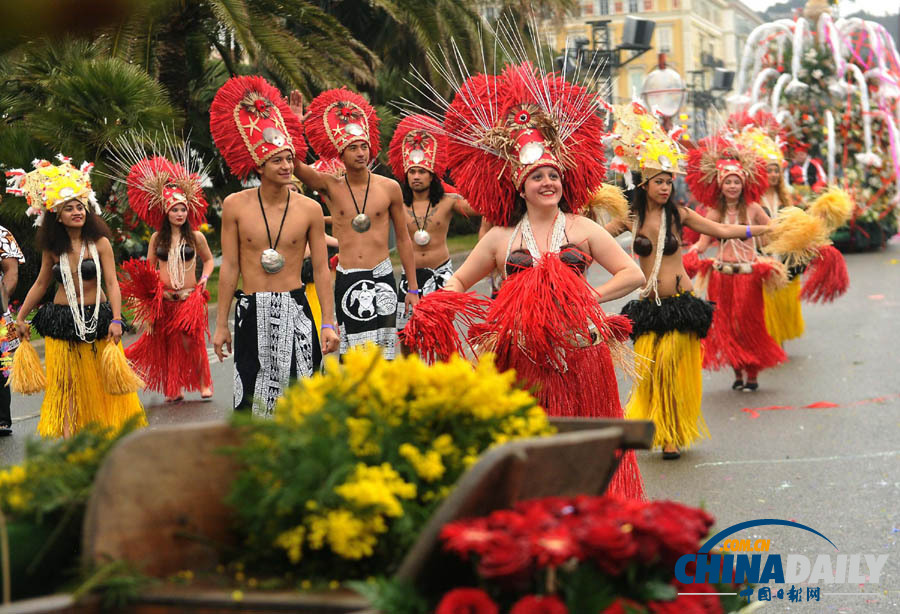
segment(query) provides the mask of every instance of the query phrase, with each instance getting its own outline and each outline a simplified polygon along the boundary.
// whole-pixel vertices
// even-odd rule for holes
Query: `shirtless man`
[[[323,353],[336,351],[338,344],[330,289],[331,278],[327,260],[324,219],[320,206],[314,201],[290,189],[296,143],[302,143],[298,122],[276,90],[258,78],[241,77],[230,80],[218,93],[211,109],[211,129],[217,144],[233,172],[240,177],[256,171],[262,185],[232,194],[223,201],[222,226],[222,260],[219,284],[219,302],[213,346],[221,362],[232,348],[232,338],[227,326],[232,297],[236,297],[234,353],[235,362],[234,409],[252,409],[255,414],[270,416],[279,397],[292,379],[312,375],[319,369]],[[304,252],[309,246],[316,286],[330,290],[322,293],[321,349],[313,317],[300,281]],[[230,133],[237,130],[232,114],[236,108],[246,132],[243,141],[255,148],[229,146]],[[243,286],[236,292],[239,275]],[[229,88],[234,81],[240,82],[233,90]]]
[[[422,297],[441,288],[454,273],[447,243],[447,234],[453,214],[479,215],[459,194],[447,193],[440,178],[445,174],[447,141],[436,121],[424,115],[413,115],[403,119],[396,128],[390,144],[389,156],[393,173],[400,180],[404,204],[406,208],[406,226],[413,244],[417,285]],[[405,308],[404,300],[408,286],[406,268],[403,269],[398,289],[398,329],[404,329],[410,315]]]
[[[332,231],[340,245],[334,295],[340,335],[340,351],[342,355],[351,347],[369,342],[379,345],[385,358],[393,360],[396,350],[396,286],[389,254],[390,225],[393,224],[397,239],[397,249],[404,268],[414,269],[413,247],[405,230],[406,219],[400,187],[396,181],[372,173],[367,166],[377,153],[378,136],[374,109],[360,96],[344,89],[326,91],[311,102],[305,125],[308,140],[321,158],[340,158],[347,172],[341,177],[317,171],[298,157],[294,160],[296,176],[305,184],[327,197],[332,217]],[[418,303],[418,285],[414,282],[409,285],[405,299],[408,308]],[[296,90],[290,97],[291,107],[298,116],[303,116],[302,97]]]

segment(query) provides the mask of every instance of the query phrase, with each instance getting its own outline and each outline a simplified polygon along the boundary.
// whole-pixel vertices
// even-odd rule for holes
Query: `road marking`
[[[40,412],[37,413],[18,417],[12,417],[12,422],[15,423],[40,417]]]
[[[802,462],[817,462],[851,460],[857,460],[873,458],[882,458],[900,455],[900,451],[887,451],[883,452],[842,456],[814,457],[804,458],[782,459],[743,460],[727,461],[722,461],[696,464],[693,468],[745,465],[772,464],[784,464]]]

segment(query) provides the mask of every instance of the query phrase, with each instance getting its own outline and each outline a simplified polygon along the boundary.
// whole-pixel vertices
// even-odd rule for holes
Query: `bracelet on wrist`
[[[337,332],[336,328],[334,325],[325,323],[327,324],[321,324],[321,329],[330,329],[335,332]]]
[[[421,290],[418,289],[414,290],[409,290],[409,289],[405,292],[408,294],[419,295],[421,294]]]
[[[114,323],[119,324],[119,325],[124,327],[124,321],[120,319],[113,319],[109,322],[112,324]]]
[[[753,235],[752,234],[750,225],[747,225],[746,228],[746,238],[752,238]]]

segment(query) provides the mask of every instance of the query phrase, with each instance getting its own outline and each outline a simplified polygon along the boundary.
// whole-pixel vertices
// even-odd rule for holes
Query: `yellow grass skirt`
[[[635,380],[625,412],[628,419],[652,420],[656,428],[653,444],[653,448],[660,448],[670,443],[681,449],[688,448],[694,441],[711,437],[701,411],[702,391],[702,347],[697,334],[673,330],[664,333],[648,332],[641,335],[635,340],[634,349],[638,357],[639,379]]]
[[[802,336],[805,328],[800,299],[802,284],[801,276],[797,275],[792,281],[782,288],[775,290],[764,289],[765,322],[767,330],[776,343],[781,344],[785,341]]]
[[[109,342],[100,340],[90,343],[61,340],[49,336],[44,338],[47,384],[37,431],[41,437],[61,437],[65,434],[74,434],[93,422],[103,426],[117,429],[136,413],[141,415],[139,427],[147,424],[143,408],[136,393],[113,395],[106,393],[102,384],[100,363],[103,351]]]

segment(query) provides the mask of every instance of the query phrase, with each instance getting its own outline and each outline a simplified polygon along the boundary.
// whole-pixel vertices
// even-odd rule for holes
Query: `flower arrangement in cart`
[[[554,430],[531,394],[516,387],[514,372],[499,372],[488,356],[475,367],[459,356],[431,367],[414,355],[387,361],[374,346],[350,350],[341,360],[328,359],[324,373],[300,381],[279,400],[273,421],[235,416],[243,441],[232,450],[241,467],[227,500],[236,512],[236,528],[242,539],[241,562],[256,573],[281,575],[287,569],[308,584],[329,584],[392,574],[432,513],[463,474],[489,448],[516,439],[552,434]]]
[[[447,614],[714,614],[738,611],[745,605],[737,585],[679,585],[674,576],[675,563],[682,554],[697,552],[714,521],[705,511],[668,501],[646,502],[607,496],[581,496],[566,498],[555,497],[522,502],[511,510],[494,511],[489,516],[452,522],[443,528],[441,537],[447,558],[441,565],[448,580],[444,589],[415,596],[420,609],[411,608],[408,594],[390,603],[390,591],[383,591],[384,600],[375,602],[381,611]],[[703,594],[681,596],[678,592]]]

